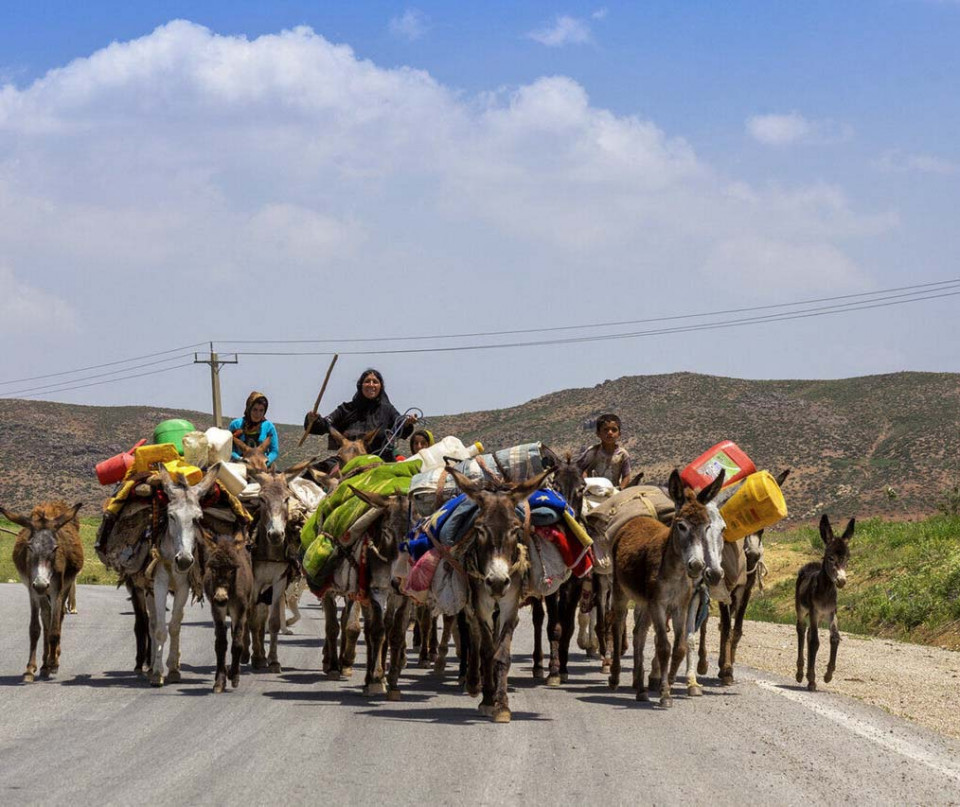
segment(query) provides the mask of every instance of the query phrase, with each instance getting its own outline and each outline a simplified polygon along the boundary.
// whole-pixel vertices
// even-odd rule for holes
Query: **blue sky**
[[[0,335],[18,347],[0,358],[0,396],[58,381],[94,384],[93,371],[22,384],[19,380],[216,339],[222,351],[245,349],[233,340],[446,334],[610,322],[864,292],[959,277],[960,123],[958,104],[960,1],[810,2],[483,3],[8,2],[0,11]],[[396,402],[442,413],[514,404],[553,390],[624,375],[685,370],[749,377],[833,377],[912,369],[956,371],[956,297],[904,306],[745,329],[512,350],[344,356],[329,403],[346,396],[363,365],[381,366]],[[290,421],[310,403],[327,358],[246,356],[224,372],[225,399],[241,401],[249,387],[276,389],[274,416]],[[88,403],[154,403],[205,408],[209,394],[201,368],[182,369],[113,383],[24,394]],[[117,337],[128,329],[142,332],[132,343]]]

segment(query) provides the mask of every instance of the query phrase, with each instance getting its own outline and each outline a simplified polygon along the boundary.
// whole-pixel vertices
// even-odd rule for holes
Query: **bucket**
[[[183,455],[183,448],[182,439],[184,435],[195,430],[194,425],[185,419],[170,419],[162,422],[156,426],[153,435],[153,444],[171,443],[175,446],[179,454]]]
[[[741,481],[756,471],[754,463],[733,441],[725,440],[713,446],[693,461],[681,471],[681,478],[687,486],[698,492],[713,482],[722,470],[726,472],[722,488],[726,488]]]
[[[223,462],[220,466],[217,477],[219,483],[234,496],[239,496],[243,491],[247,485],[246,472],[246,466],[242,463],[235,463]]]
[[[129,451],[121,453],[99,463],[95,467],[96,474],[101,485],[110,485],[122,481],[130,467],[134,464],[134,451],[147,442],[145,438],[134,445]]]
[[[727,524],[724,534],[725,541],[734,542],[760,530],[773,525],[788,515],[787,507],[782,493],[774,477],[767,471],[761,471],[750,475],[739,489],[719,511]]]

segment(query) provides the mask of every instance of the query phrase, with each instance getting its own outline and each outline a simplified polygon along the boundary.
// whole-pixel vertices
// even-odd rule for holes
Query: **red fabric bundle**
[[[593,564],[592,555],[589,549],[582,546],[579,541],[571,538],[558,523],[550,525],[537,526],[533,528],[538,537],[553,544],[560,552],[565,564],[577,578],[581,578],[588,574],[592,569]]]

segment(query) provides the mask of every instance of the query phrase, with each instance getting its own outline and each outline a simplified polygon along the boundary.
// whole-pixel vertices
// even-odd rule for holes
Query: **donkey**
[[[737,581],[729,593],[729,602],[719,601],[719,618],[720,640],[718,662],[720,683],[724,686],[734,685],[733,667],[735,663],[737,647],[742,637],[743,624],[747,607],[755,584],[762,589],[762,576],[765,572],[763,561],[763,529],[742,539],[746,566],[744,584]],[[700,631],[698,673],[705,675],[708,668],[706,642],[708,619],[703,622]],[[792,471],[788,467],[776,477],[777,486],[782,486]],[[734,546],[724,546],[724,566],[728,566],[728,560],[734,553]]]
[[[251,472],[259,473],[268,471],[268,465],[266,459],[266,450],[272,438],[267,438],[258,445],[254,447],[249,446],[237,437],[236,434],[240,433],[238,429],[233,438],[233,443],[237,451],[241,456],[243,462]]]
[[[798,572],[795,594],[796,624],[798,640],[798,651],[796,681],[802,684],[804,672],[804,633],[807,632],[808,654],[806,673],[808,691],[817,690],[815,678],[815,662],[819,644],[818,625],[825,619],[829,619],[830,643],[830,657],[823,681],[829,684],[835,670],[838,647],[841,639],[837,619],[837,591],[846,584],[846,566],[849,556],[849,541],[854,532],[855,518],[850,519],[843,533],[839,538],[834,535],[828,516],[824,513],[819,524],[820,537],[825,546],[823,560],[806,564]]]
[[[299,543],[299,526],[290,520],[290,505],[292,493],[288,485],[289,472],[261,472],[254,477],[261,484],[255,507],[255,521],[252,557],[254,606],[249,622],[249,629],[252,636],[252,665],[254,669],[268,668],[271,673],[282,672],[277,653],[277,641],[281,626],[281,617],[285,604],[285,595],[290,575],[290,561],[296,554]],[[265,652],[264,643],[266,628],[270,631],[269,655]],[[259,602],[259,598],[269,590],[271,596],[269,605]]]
[[[245,536],[242,530],[231,535],[227,533],[216,534],[211,538],[204,538],[203,549],[205,557],[203,583],[203,589],[210,601],[215,628],[215,646],[217,665],[213,693],[221,693],[225,690],[227,677],[226,661],[227,641],[226,618],[230,616],[232,632],[232,659],[229,676],[232,688],[239,686],[241,658],[245,641],[245,630],[254,590],[251,560],[245,545]]]
[[[534,599],[532,604],[534,633],[533,673],[535,678],[544,678],[541,633],[544,618],[544,601],[547,614],[547,632],[550,649],[549,671],[546,680],[548,686],[558,686],[568,680],[568,663],[570,643],[574,633],[577,612],[583,588],[583,580],[572,575],[554,592],[541,599]],[[551,480],[551,486],[564,497],[569,505],[578,516],[582,511],[585,483],[583,475],[569,451],[562,459],[546,446],[544,451],[553,462],[554,474]]]
[[[612,690],[619,686],[622,634],[629,600],[636,602],[634,637],[634,683],[639,701],[649,700],[644,685],[643,655],[646,633],[652,621],[655,631],[657,660],[661,673],[660,690],[660,707],[672,706],[671,683],[687,650],[686,622],[694,582],[705,570],[703,542],[710,520],[706,505],[718,494],[723,482],[723,473],[697,495],[685,487],[678,471],[674,469],[668,482],[668,491],[676,506],[672,524],[668,527],[655,519],[642,516],[629,520],[613,538],[613,651],[609,683]],[[672,617],[675,639],[671,656],[667,624]]]
[[[492,717],[495,723],[508,723],[511,718],[507,690],[513,632],[517,624],[522,581],[529,565],[523,540],[523,525],[515,508],[541,486],[554,469],[549,469],[526,481],[509,485],[475,482],[454,469],[449,469],[461,491],[479,506],[475,521],[459,544],[463,565],[468,573],[469,591],[465,615],[470,639],[468,652],[467,691],[476,695],[482,688],[481,713]]]
[[[36,650],[43,624],[43,658],[40,673],[41,678],[47,678],[58,671],[61,645],[61,630],[68,594],[84,564],[83,547],[80,538],[77,514],[82,502],[70,507],[63,501],[43,502],[34,508],[29,518],[0,507],[0,512],[8,519],[22,528],[16,540],[13,552],[13,560],[21,580],[28,590],[30,599],[30,654],[23,680],[27,683],[34,682],[37,670]]]
[[[154,537],[154,558],[145,576],[152,641],[151,685],[159,687],[164,685],[163,664],[163,652],[168,636],[170,641],[167,662],[167,682],[181,681],[180,660],[180,629],[187,597],[191,590],[190,572],[196,561],[195,553],[200,535],[200,522],[203,515],[200,503],[212,489],[215,484],[220,463],[215,463],[207,472],[200,482],[191,487],[180,475],[175,483],[162,465],[159,472],[163,491],[167,498],[166,514]],[[174,598],[168,629],[166,619],[167,592],[173,592]]]

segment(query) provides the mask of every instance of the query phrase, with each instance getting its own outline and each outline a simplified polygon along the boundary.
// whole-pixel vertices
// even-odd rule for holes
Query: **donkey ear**
[[[840,539],[845,542],[849,541],[853,535],[855,526],[855,518],[851,518],[848,523]]]
[[[551,448],[544,444],[541,444],[541,453],[545,459],[548,459],[553,466],[559,466],[562,462],[559,456]]]
[[[329,435],[334,441],[338,446],[342,446],[348,439],[339,431],[331,425],[329,427]]]
[[[791,472],[791,468],[787,468],[780,473],[775,479],[778,486],[782,486]]]
[[[540,489],[547,479],[556,469],[554,468],[549,468],[537,475],[514,485],[509,494],[511,499],[517,504],[527,498],[534,492]]]
[[[471,499],[476,500],[476,497],[481,493],[483,489],[482,485],[475,482],[449,465],[445,469],[454,479],[460,491],[467,495]]]
[[[177,490],[177,486],[174,481],[171,475],[161,463],[159,470],[159,475],[163,489],[170,497]]]
[[[353,485],[347,485],[358,498],[372,507],[386,509],[390,503],[390,499],[380,494],[370,491],[364,491],[354,487]]]
[[[709,486],[700,491],[697,497],[698,501],[702,504],[706,504],[713,500],[722,488],[726,473],[722,468],[718,475]]]
[[[211,466],[200,482],[196,486],[198,499],[204,499],[210,492],[217,480],[218,473],[222,464],[218,462]]]
[[[33,529],[33,523],[29,518],[13,511],[8,511],[0,505],[0,513],[10,521],[15,524],[27,529]]]
[[[667,487],[669,496],[679,508],[685,501],[685,486],[678,470],[675,468],[671,473],[669,478]]]
[[[68,512],[60,516],[56,519],[54,528],[56,531],[71,521],[76,517],[77,513],[82,506],[83,502],[77,502]]]
[[[362,440],[364,444],[365,448],[369,448],[380,432],[381,431],[380,426],[367,432],[362,436]]]
[[[819,523],[819,530],[821,539],[824,544],[828,544],[833,538],[833,532],[829,520],[828,515],[824,512]]]

